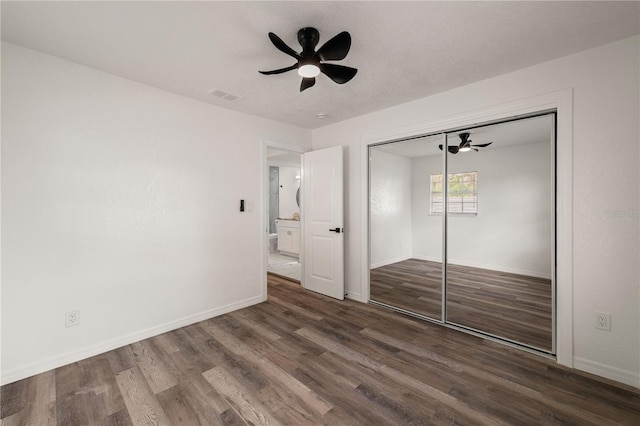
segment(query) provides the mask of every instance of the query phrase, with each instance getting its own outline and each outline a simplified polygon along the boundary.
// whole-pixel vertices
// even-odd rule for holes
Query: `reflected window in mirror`
[[[478,211],[478,172],[462,172],[460,173],[449,173],[448,178],[449,183],[448,190],[448,213],[461,214],[477,215]],[[438,215],[442,214],[444,201],[442,174],[432,174],[430,177],[430,215]]]

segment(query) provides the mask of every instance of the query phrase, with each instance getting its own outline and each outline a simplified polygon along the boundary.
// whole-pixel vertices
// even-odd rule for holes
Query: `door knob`
[[[334,229],[329,229],[329,231],[333,232],[340,233],[342,232],[341,228],[338,228],[338,227]]]

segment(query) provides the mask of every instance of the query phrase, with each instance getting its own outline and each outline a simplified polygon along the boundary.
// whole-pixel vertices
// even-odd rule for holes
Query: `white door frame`
[[[556,266],[556,358],[558,363],[573,368],[573,254],[572,211],[573,93],[572,88],[559,91],[470,111],[447,117],[400,128],[392,129],[386,132],[364,137],[361,143],[361,245],[361,272],[363,296],[369,301],[370,290],[369,269],[370,259],[369,236],[369,200],[368,151],[369,145],[387,141],[443,131],[460,127],[472,127],[479,124],[532,114],[543,111],[556,110],[556,116]]]
[[[288,143],[274,140],[261,139],[261,161],[260,163],[262,168],[260,184],[260,220],[261,246],[262,261],[261,262],[261,301],[267,301],[267,279],[268,257],[268,228],[269,196],[269,175],[267,151],[270,148],[299,153],[302,154],[307,151],[303,147]],[[303,258],[304,254],[303,243],[304,217],[301,206],[301,234],[299,262],[301,263],[301,284],[303,284],[304,270]]]

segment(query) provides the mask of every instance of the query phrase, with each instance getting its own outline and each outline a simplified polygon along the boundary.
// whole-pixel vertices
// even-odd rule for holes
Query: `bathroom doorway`
[[[268,146],[266,152],[266,156],[268,172],[268,208],[267,229],[268,233],[267,272],[292,280],[300,282],[302,269],[300,260],[301,246],[301,211],[300,207],[301,203],[300,189],[301,185],[301,153]]]

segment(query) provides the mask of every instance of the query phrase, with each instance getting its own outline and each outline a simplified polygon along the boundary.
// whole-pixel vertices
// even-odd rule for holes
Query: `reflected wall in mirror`
[[[437,135],[369,147],[370,253],[370,300],[438,320],[442,320],[443,295],[442,290],[442,217],[429,215],[429,166],[442,167],[442,157],[437,145],[443,143],[444,135]]]
[[[553,348],[552,304],[553,300],[552,276],[553,266],[553,167],[552,143],[554,124],[554,115],[546,115],[447,134],[448,147],[460,147],[466,132],[472,150],[465,152],[449,149],[448,158],[449,187],[448,192],[446,321],[550,352]]]

